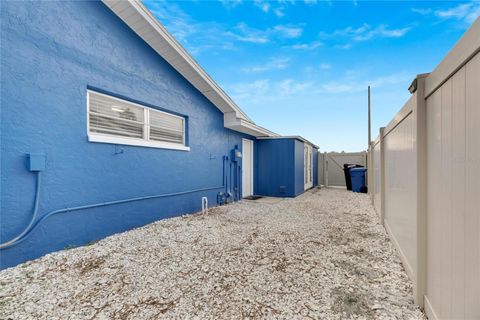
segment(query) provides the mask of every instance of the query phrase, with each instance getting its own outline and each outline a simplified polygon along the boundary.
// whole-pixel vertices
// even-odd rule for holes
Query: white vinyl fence
[[[328,153],[319,153],[318,164],[318,180],[320,185],[329,186],[346,186],[345,182],[345,178],[343,168],[343,164],[356,164],[366,166],[367,152],[332,152]]]
[[[382,192],[381,194],[382,186],[382,165],[381,167],[383,153],[381,151],[383,141],[378,138],[372,143],[372,157],[368,159],[370,160],[368,172],[371,190],[369,192],[372,196],[373,203],[378,214],[382,213]]]
[[[473,25],[432,73],[418,76],[412,84],[411,91],[416,90],[406,104],[388,125],[380,130],[379,138],[371,143],[369,155],[369,190],[375,207],[388,233],[398,250],[408,274],[414,283],[414,297],[416,302],[425,309],[427,316],[431,319],[480,319],[480,52],[480,18]]]

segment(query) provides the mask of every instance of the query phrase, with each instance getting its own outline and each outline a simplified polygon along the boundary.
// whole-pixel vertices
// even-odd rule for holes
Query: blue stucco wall
[[[294,188],[295,192],[294,195],[296,196],[304,192],[304,188],[305,184],[304,177],[305,172],[304,171],[304,143],[301,141],[292,138],[294,145],[294,153],[295,161],[294,176],[295,174],[294,183]]]
[[[257,172],[260,172],[257,176],[257,183],[256,194],[265,196],[286,197],[292,197],[296,195],[295,184],[295,168],[294,139],[267,139],[265,140],[257,140]]]
[[[97,2],[3,2],[1,6],[1,151],[0,235],[2,242],[12,238],[24,228],[30,219],[34,200],[35,174],[27,170],[26,153],[41,152],[46,154],[46,170],[42,172],[39,215],[62,208],[149,195],[161,194],[223,185],[223,158],[237,144],[240,148],[243,135],[223,128],[223,114],[161,58],[105,6]],[[80,245],[160,219],[199,210],[202,196],[209,196],[209,204],[215,204],[219,189],[161,199],[155,199],[54,215],[32,233],[31,237],[17,246],[1,251],[1,269],[73,245]],[[86,91],[89,86],[188,116],[190,152],[87,142],[86,127]]]
[[[304,193],[304,143],[294,138],[283,138],[279,139],[257,140],[257,171],[259,174],[256,178],[257,183],[256,188],[256,194],[265,196],[286,197],[294,197]],[[314,185],[317,185],[317,170],[318,156],[314,150]]]

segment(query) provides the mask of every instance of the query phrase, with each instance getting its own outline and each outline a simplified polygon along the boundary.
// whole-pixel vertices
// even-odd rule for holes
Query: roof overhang
[[[303,142],[308,144],[317,149],[319,149],[319,147],[308,140],[300,136],[266,136],[264,137],[259,137],[257,138],[262,140],[271,139],[295,139]]]
[[[224,113],[224,125],[226,128],[254,136],[258,138],[263,137],[275,137],[280,136],[273,132],[255,124],[255,123],[240,118],[239,119],[233,111],[229,113]]]
[[[277,134],[256,125],[215,82],[152,14],[140,1],[136,0],[121,1],[113,0],[103,0],[104,4],[109,8],[164,59],[222,112],[226,115],[229,121],[224,124],[227,128],[255,136],[278,136]]]

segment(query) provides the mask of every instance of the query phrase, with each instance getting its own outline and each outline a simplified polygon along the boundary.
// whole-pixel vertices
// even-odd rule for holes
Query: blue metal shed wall
[[[295,166],[294,147],[294,140],[290,139],[269,139],[265,140],[257,140],[257,187],[256,194],[267,196],[286,197],[292,197],[296,195],[295,184],[294,185],[295,174],[294,170]]]
[[[313,184],[314,186],[318,186],[318,148],[313,148]]]
[[[295,196],[296,196],[304,192],[305,179],[304,164],[304,143],[301,141],[293,138],[294,144],[295,169]]]
[[[223,114],[161,58],[103,4],[98,2],[3,2],[1,8],[1,91],[2,103],[1,126],[1,192],[0,197],[1,223],[0,234],[2,241],[10,239],[24,228],[31,216],[35,189],[35,175],[26,169],[26,152],[45,152],[47,157],[46,170],[42,172],[42,181],[40,193],[40,215],[56,209],[148,195],[162,194],[208,187],[220,187],[213,190],[160,199],[154,199],[54,215],[32,233],[31,237],[17,246],[1,251],[1,269],[71,245],[78,245],[160,219],[199,210],[202,196],[208,196],[210,205],[216,203],[216,195],[222,184],[223,157],[236,145],[240,146],[243,135],[223,128]],[[88,142],[86,130],[86,86],[98,88],[161,108],[188,116],[189,152]]]

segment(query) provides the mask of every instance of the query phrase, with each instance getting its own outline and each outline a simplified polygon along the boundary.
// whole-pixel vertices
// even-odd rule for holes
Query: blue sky
[[[257,124],[284,135],[301,135],[320,146],[321,151],[357,151],[367,149],[367,85],[372,85],[372,138],[376,138],[379,126],[384,126],[404,104],[409,97],[408,87],[416,74],[432,71],[480,13],[480,2],[422,1],[289,1],[148,1],[143,2],[213,78]]]

